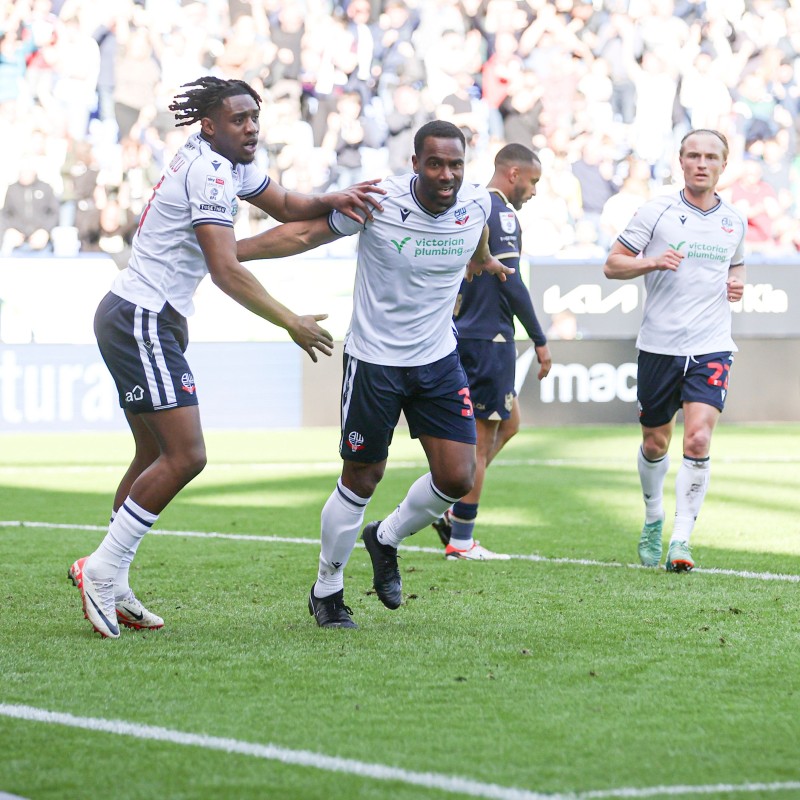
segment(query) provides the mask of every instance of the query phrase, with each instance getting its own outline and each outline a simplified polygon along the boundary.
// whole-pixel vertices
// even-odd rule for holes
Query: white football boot
[[[470,548],[464,550],[456,548],[452,544],[448,544],[445,550],[445,557],[449,560],[459,560],[457,559],[482,561],[491,560],[510,560],[510,555],[507,554],[495,553],[480,545],[477,539]]]

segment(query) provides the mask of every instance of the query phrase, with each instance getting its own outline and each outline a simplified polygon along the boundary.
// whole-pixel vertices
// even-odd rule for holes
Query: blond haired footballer
[[[638,399],[643,441],[638,453],[638,468],[645,507],[645,518],[638,549],[641,564],[655,568],[661,563],[664,516],[663,487],[669,466],[668,452],[679,408],[684,410],[683,456],[675,481],[676,501],[674,523],[665,564],[667,571],[682,572],[694,568],[689,540],[709,485],[711,436],[726,402],[730,372],[736,347],[731,336],[731,305],[743,295],[745,222],[737,210],[720,198],[715,189],[727,163],[729,150],[726,138],[714,129],[691,130],[682,140],[679,154],[685,185],[681,192],[645,202],[612,247],[603,271],[609,279],[626,280],[644,276],[646,295],[643,318],[638,338]]]

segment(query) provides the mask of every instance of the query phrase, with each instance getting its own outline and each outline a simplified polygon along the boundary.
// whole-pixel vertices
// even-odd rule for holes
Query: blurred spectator
[[[413,141],[416,130],[429,120],[430,116],[423,106],[420,92],[410,85],[401,83],[392,91],[392,108],[388,111],[386,120],[388,132],[387,136],[388,166],[392,174],[402,174],[409,171],[411,164],[411,155],[413,151]]]
[[[97,44],[100,58],[96,91],[97,91],[97,116],[103,123],[113,123],[113,131],[116,138],[116,118],[114,100],[114,95],[116,83],[117,38],[116,33],[116,19],[114,14],[109,14],[107,19],[96,28],[92,35]]]
[[[632,23],[624,13],[616,12],[611,14],[608,22],[598,34],[595,51],[598,57],[608,64],[609,74],[612,84],[611,106],[612,118],[630,126],[634,119],[637,98],[636,87],[631,73],[638,47],[636,32]]]
[[[268,23],[263,14],[256,13],[260,4],[253,4],[253,15],[242,15],[238,17],[228,34],[224,39],[222,49],[216,58],[216,70],[224,79],[236,79],[252,82],[261,72],[264,66],[274,62],[278,49],[269,38]]]
[[[731,200],[747,218],[747,230],[745,239],[751,250],[760,251],[768,250],[777,244],[774,227],[779,216],[779,205],[776,191],[763,178],[763,169],[760,161],[754,158],[744,159],[739,179],[734,184],[731,191]]]
[[[327,132],[322,143],[322,149],[328,151],[332,155],[331,187],[341,189],[364,179],[362,168],[363,164],[363,152],[365,148],[377,148],[381,145],[380,134],[373,122],[363,114],[361,95],[357,90],[343,93],[338,99],[335,110],[327,118]]]
[[[689,128],[707,128],[718,130],[724,128],[724,120],[730,116],[733,102],[730,92],[725,82],[720,62],[715,60],[710,51],[701,51],[683,73],[680,92],[680,101],[688,115]]]
[[[572,164],[572,172],[580,185],[581,206],[582,210],[581,219],[595,228],[595,240],[600,241],[602,233],[600,220],[603,209],[609,199],[618,192],[618,187],[614,180],[614,163],[605,150],[603,143],[596,135],[589,135],[584,138],[581,150],[581,157]],[[605,246],[605,242],[600,242]]]
[[[66,133],[75,140],[86,138],[90,116],[97,106],[97,89],[100,67],[100,52],[97,42],[83,30],[81,20],[77,14],[64,19],[57,30],[55,49],[53,97],[60,107],[65,120]]]
[[[98,186],[91,198],[79,207],[76,223],[81,253],[104,253],[112,257],[119,269],[123,269],[127,264],[130,253],[131,240],[136,229],[136,221],[120,203],[119,199],[115,193],[106,193],[103,188]]]
[[[443,98],[436,110],[436,118],[450,122],[460,128],[465,137],[468,148],[476,149],[486,145],[489,135],[489,116],[490,110],[481,98],[481,93],[472,75],[464,71],[454,75],[453,91]]]
[[[494,36],[493,52],[482,67],[482,98],[489,111],[489,133],[497,140],[503,140],[503,122],[499,109],[508,96],[511,86],[518,83],[523,69],[523,61],[518,52],[518,45],[516,37],[512,32],[498,31]]]
[[[534,137],[541,131],[540,117],[543,110],[542,98],[543,94],[543,88],[541,83],[532,72],[524,71],[512,86],[510,92],[501,105],[499,109],[503,119],[503,138],[506,143],[517,143],[530,147]]]
[[[59,223],[59,204],[53,187],[41,180],[30,163],[24,161],[20,166],[18,180],[8,187],[0,217],[0,253],[5,256],[13,254],[38,254],[52,252],[51,232]]]
[[[270,83],[286,80],[298,81],[301,76],[301,53],[303,36],[305,31],[305,23],[303,11],[299,3],[285,3],[270,17],[270,26],[271,38],[276,50],[274,60],[270,67]]]
[[[0,120],[5,124],[13,124],[15,120],[22,110],[26,109],[30,102],[25,81],[27,58],[35,51],[32,41],[21,41],[18,36],[18,29],[11,23],[8,28],[0,31]]]
[[[92,148],[89,142],[84,141],[72,142],[65,159],[61,170],[63,187],[59,223],[63,226],[71,226],[75,224],[76,215],[79,209],[85,210],[92,200],[99,174]]]
[[[407,85],[424,82],[425,74],[423,63],[418,56],[414,41],[414,35],[420,23],[420,15],[417,9],[410,9],[404,0],[386,0],[375,31],[375,71],[380,94],[386,100],[391,100],[391,93],[400,82]]]
[[[650,169],[646,163],[635,159],[628,159],[628,173],[624,179],[618,192],[609,197],[604,203],[600,218],[601,240],[608,244],[612,243],[623,230],[644,201],[649,200],[652,194],[650,187]]]
[[[160,80],[160,71],[152,46],[150,33],[145,28],[133,28],[119,48],[115,70],[116,78],[113,99],[119,138],[124,139],[138,120],[143,109],[154,104],[154,88]]]

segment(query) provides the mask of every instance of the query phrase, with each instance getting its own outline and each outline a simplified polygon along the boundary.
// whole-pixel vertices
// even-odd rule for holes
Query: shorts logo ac
[[[137,385],[130,390],[126,392],[125,397],[126,402],[138,402],[142,400],[144,396],[144,391],[142,387]]]
[[[513,408],[514,394],[509,392],[505,394],[504,400],[505,410],[510,412]]]
[[[192,395],[196,390],[195,383],[193,376],[190,372],[185,372],[181,378],[182,390]]]
[[[356,452],[364,448],[364,437],[359,433],[353,430],[348,436],[348,444],[352,452]]]

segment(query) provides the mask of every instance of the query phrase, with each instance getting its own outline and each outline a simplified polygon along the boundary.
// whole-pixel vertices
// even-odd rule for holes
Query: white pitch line
[[[429,772],[418,772],[390,766],[331,756],[311,751],[291,749],[272,744],[261,744],[117,720],[77,716],[23,705],[0,704],[0,716],[131,737],[214,750],[300,766],[385,781],[393,781],[453,793],[492,800],[601,800],[605,798],[650,798],[662,796],[672,797],[709,794],[720,792],[735,793],[776,792],[800,789],[800,781],[762,783],[662,786],[637,788],[627,787],[572,793],[546,793],[482,782],[461,777]]]
[[[196,734],[118,720],[82,717],[25,706],[0,704],[0,715],[30,721],[49,723],[99,732],[130,736],[140,739],[153,740],[250,756],[272,761],[386,781],[393,781],[493,800],[573,800],[574,796],[546,794],[492,784],[436,773],[422,773],[389,766],[336,757],[308,751],[291,749],[271,744],[259,744],[201,734]]]
[[[235,534],[220,532],[182,531],[177,530],[156,529],[149,531],[151,535],[173,536],[187,538],[204,538],[259,542],[319,545],[319,538],[288,537],[269,535]],[[563,557],[549,557],[532,554],[511,554],[511,559],[541,563],[608,568],[645,569],[653,569],[638,564]],[[719,575],[764,581],[800,583],[800,575],[768,572],[756,572],[717,568],[694,568],[692,573]],[[37,528],[105,532],[108,526],[69,524],[14,520],[0,521],[0,528]],[[400,551],[441,555],[441,548],[407,545],[401,545]],[[364,548],[360,541],[356,546]]]

